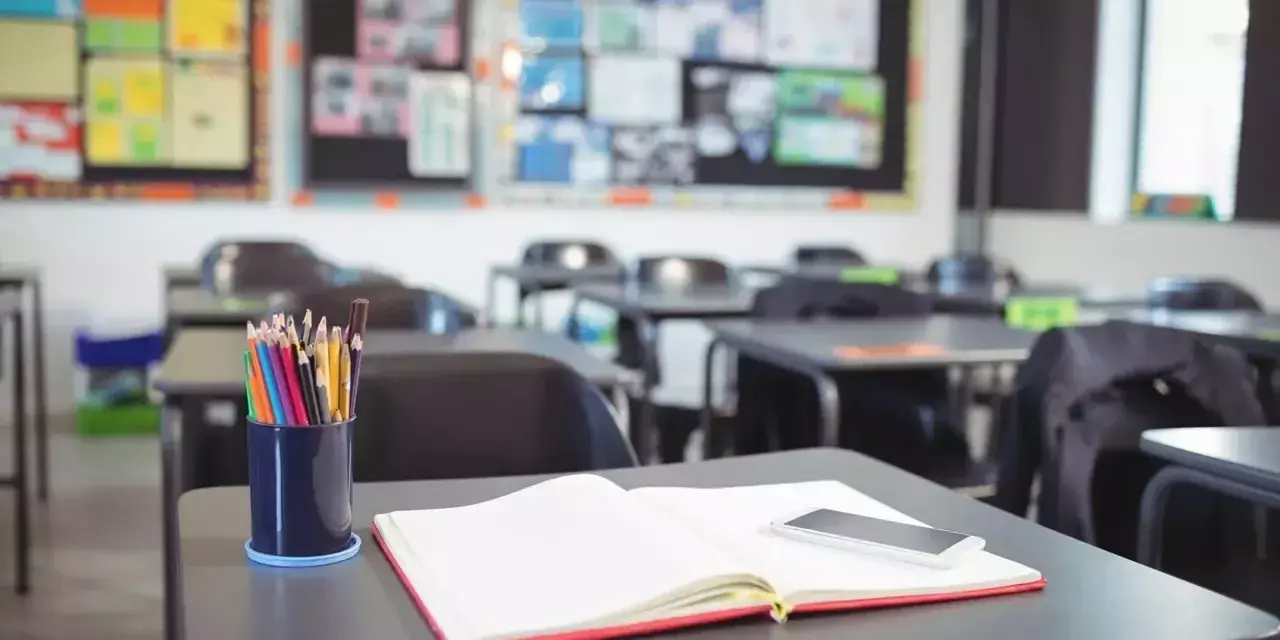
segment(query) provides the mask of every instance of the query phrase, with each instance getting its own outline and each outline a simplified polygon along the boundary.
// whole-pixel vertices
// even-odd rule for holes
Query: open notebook
[[[572,475],[550,480],[484,503],[456,508],[395,512],[374,517],[375,536],[434,630],[447,640],[555,637],[578,640],[648,633],[747,616],[772,614],[779,622],[794,612],[858,609],[1015,593],[1043,588],[1044,580],[1037,571],[986,552],[973,553],[952,569],[936,569],[783,538],[767,532],[770,522],[812,508],[827,508],[913,524],[922,524],[838,482],[828,481],[718,489],[645,488],[626,491],[598,475]]]

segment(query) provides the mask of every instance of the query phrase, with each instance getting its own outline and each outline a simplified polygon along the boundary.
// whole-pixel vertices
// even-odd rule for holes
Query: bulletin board
[[[0,197],[12,199],[266,199],[269,185],[268,136],[269,0],[0,0],[0,179]]]
[[[919,62],[922,8],[917,0],[514,0],[506,10],[502,72],[499,184],[504,201],[522,203],[707,206],[744,205],[913,210],[919,122]]]
[[[481,204],[479,177],[485,154],[481,153],[487,64],[474,64],[474,52],[486,46],[485,14],[470,0],[298,0],[295,39],[290,45],[290,69],[296,98],[288,102],[295,111],[289,144],[296,154],[289,180],[294,204],[374,205],[380,207]]]

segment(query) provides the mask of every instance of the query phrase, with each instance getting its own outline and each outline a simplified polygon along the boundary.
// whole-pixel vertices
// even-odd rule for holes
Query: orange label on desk
[[[936,345],[925,343],[902,343],[898,344],[871,346],[844,346],[836,349],[836,356],[850,359],[880,357],[914,357],[931,356],[943,354],[946,350]]]

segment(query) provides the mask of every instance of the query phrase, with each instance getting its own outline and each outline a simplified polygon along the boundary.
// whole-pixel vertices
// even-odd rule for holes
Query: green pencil
[[[257,413],[255,409],[251,383],[253,370],[249,352],[246,350],[243,355],[243,359],[245,367],[245,391],[249,417],[254,420],[257,420]]]

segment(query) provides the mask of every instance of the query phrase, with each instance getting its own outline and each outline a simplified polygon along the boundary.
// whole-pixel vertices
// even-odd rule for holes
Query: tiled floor
[[[64,426],[54,426],[50,457],[55,470],[49,504],[35,503],[33,589],[27,597],[18,597],[13,590],[13,491],[0,488],[0,638],[7,640],[135,640],[160,638],[162,631],[161,540],[158,442],[155,438],[78,439]],[[7,473],[12,467],[7,445],[11,434],[6,426],[0,426],[0,469]]]

